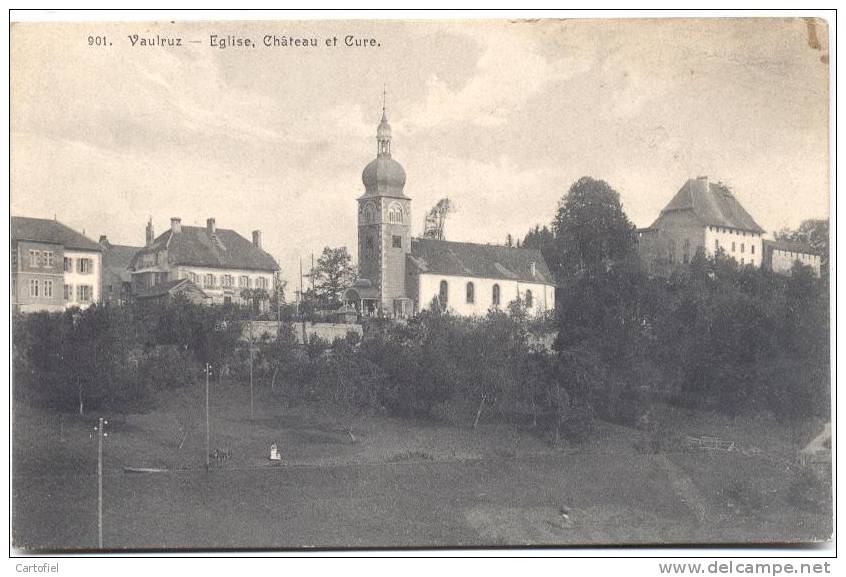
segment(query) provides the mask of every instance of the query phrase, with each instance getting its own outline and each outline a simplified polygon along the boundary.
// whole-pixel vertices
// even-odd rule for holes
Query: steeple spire
[[[383,100],[382,117],[377,130],[377,156],[391,156],[391,143],[392,131],[387,119],[386,110],[386,84],[383,88]]]

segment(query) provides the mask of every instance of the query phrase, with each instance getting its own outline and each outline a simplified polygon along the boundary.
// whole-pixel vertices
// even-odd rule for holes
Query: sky
[[[201,227],[208,217],[250,239],[251,230],[262,229],[264,248],[278,259],[284,279],[295,280],[300,257],[306,264],[326,246],[347,246],[356,257],[356,199],[364,192],[360,172],[376,153],[375,133],[381,114],[383,88],[393,135],[392,154],[407,170],[406,194],[412,198],[412,235],[421,234],[425,212],[441,198],[449,197],[457,210],[446,219],[447,239],[502,244],[509,233],[519,238],[535,224],[550,224],[562,195],[582,175],[605,180],[620,194],[624,209],[636,226],[648,226],[688,178],[704,175],[727,184],[760,225],[768,231],[797,226],[805,219],[829,216],[829,122],[828,31],[824,20],[716,19],[215,22],[107,23],[16,23],[11,32],[11,214],[57,219],[95,239],[104,233],[112,243],[142,246],[148,217],[158,234],[168,229],[171,216]],[[182,47],[131,46],[130,35],[182,38]],[[264,36],[317,39],[318,47],[264,47]],[[212,36],[248,38],[258,47],[212,47]],[[344,46],[346,36],[374,40],[376,46]],[[89,36],[105,36],[108,46],[89,46]]]

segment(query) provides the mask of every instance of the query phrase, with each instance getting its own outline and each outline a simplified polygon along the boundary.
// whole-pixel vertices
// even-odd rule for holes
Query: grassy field
[[[257,388],[254,419],[250,420],[248,387],[213,384],[211,399],[211,446],[232,455],[204,470],[203,390],[195,389],[169,399],[162,408],[146,415],[103,415],[110,420],[104,452],[104,546],[111,549],[490,546],[667,543],[781,543],[826,540],[831,534],[830,488],[790,462],[797,444],[796,433],[765,422],[735,421],[717,416],[673,410],[663,416],[676,435],[709,435],[761,450],[760,454],[671,449],[655,450],[649,433],[601,423],[596,437],[579,446],[555,450],[529,431],[512,425],[483,425],[477,430],[439,422],[396,419],[380,416],[354,417],[311,406],[284,408],[270,394]],[[13,538],[15,546],[29,550],[91,549],[97,545],[96,418],[55,414],[18,405],[13,424]],[[284,461],[274,467],[268,459],[271,442],[279,444]],[[168,472],[148,474],[125,473],[125,467],[155,467]],[[180,424],[190,424],[184,442]]]

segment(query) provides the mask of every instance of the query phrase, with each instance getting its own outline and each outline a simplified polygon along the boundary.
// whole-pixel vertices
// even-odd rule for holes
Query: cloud
[[[486,127],[494,127],[506,124],[511,113],[522,106],[534,95],[539,93],[554,73],[553,66],[537,52],[533,38],[519,34],[499,34],[499,28],[493,29],[484,28],[470,34],[482,46],[482,53],[476,64],[475,73],[459,88],[453,89],[435,72],[427,78],[425,98],[401,124],[408,130],[427,129],[458,122],[470,122]]]

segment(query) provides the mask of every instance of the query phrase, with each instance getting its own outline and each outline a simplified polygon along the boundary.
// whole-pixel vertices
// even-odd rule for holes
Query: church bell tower
[[[406,293],[406,256],[411,250],[411,199],[404,194],[406,174],[401,164],[392,158],[392,132],[383,102],[382,117],[377,129],[377,156],[364,169],[361,177],[366,191],[358,200],[358,261],[360,278],[370,281],[371,297],[363,302],[364,312],[389,316],[405,316],[411,313],[411,302]]]

